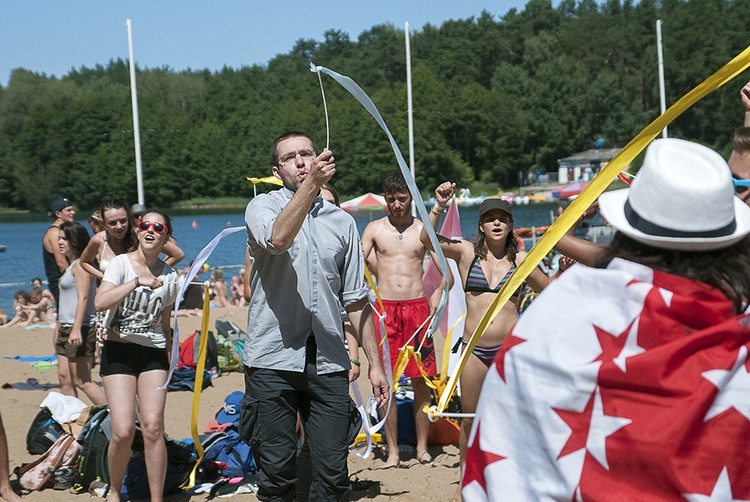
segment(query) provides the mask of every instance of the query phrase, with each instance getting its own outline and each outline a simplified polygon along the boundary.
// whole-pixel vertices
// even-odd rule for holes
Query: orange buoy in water
[[[198,226],[198,224],[196,220],[193,220],[192,224],[192,228],[197,228]]]

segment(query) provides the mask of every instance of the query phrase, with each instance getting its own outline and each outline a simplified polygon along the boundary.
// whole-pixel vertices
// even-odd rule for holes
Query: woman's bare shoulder
[[[467,267],[469,263],[475,257],[474,243],[468,240],[460,238],[450,240],[450,257],[457,261],[459,265],[466,264]]]
[[[87,247],[91,246],[100,247],[106,240],[106,231],[102,231],[95,233],[91,238]]]

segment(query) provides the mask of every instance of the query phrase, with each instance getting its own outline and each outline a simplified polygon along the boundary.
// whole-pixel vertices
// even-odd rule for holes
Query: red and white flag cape
[[[440,329],[443,335],[447,334],[451,326],[456,325],[454,329],[454,337],[463,335],[463,320],[456,324],[460,316],[466,312],[465,293],[462,286],[459,272],[455,261],[451,259],[446,259],[453,275],[454,283],[449,292],[448,304],[440,324]],[[451,201],[446,215],[438,234],[449,239],[462,239],[462,231],[458,206],[455,201]],[[440,271],[433,261],[429,259],[423,278],[423,286],[428,299],[440,285],[442,276]]]
[[[462,480],[464,500],[657,501],[723,501],[750,500],[750,377],[747,358],[750,345],[750,317],[733,315],[732,306],[723,294],[707,285],[616,259],[606,270],[574,266],[545,290],[513,328],[485,379],[471,435]]]
[[[451,327],[454,327],[451,343],[452,347],[458,338],[463,336],[465,321],[461,316],[466,313],[466,305],[465,294],[456,262],[451,259],[446,258],[447,263],[451,270],[454,280],[453,286],[449,291],[446,308],[440,323],[440,331],[446,338]],[[448,210],[438,233],[444,237],[451,239],[462,239],[462,231],[458,205],[454,200],[449,203]],[[433,293],[440,285],[442,275],[438,268],[433,261],[429,259],[423,278],[423,285],[426,296],[430,298]],[[449,357],[448,371],[449,375],[460,358],[460,353],[451,353]],[[450,350],[451,347],[444,346],[443,350]]]

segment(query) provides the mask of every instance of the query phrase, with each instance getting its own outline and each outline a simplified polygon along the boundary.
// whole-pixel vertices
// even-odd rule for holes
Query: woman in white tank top
[[[100,373],[110,402],[110,415],[112,422],[112,435],[108,451],[108,461],[110,480],[109,501],[119,502],[119,494],[128,461],[135,428],[134,418],[137,404],[143,436],[146,467],[152,501],[161,502],[167,463],[166,445],[163,438],[167,372],[169,367],[168,356],[172,341],[171,314],[179,290],[177,273],[158,256],[171,235],[171,222],[168,216],[158,211],[146,211],[139,223],[138,249],[113,258],[98,290],[95,303],[98,310],[107,310],[107,338],[102,354]]]

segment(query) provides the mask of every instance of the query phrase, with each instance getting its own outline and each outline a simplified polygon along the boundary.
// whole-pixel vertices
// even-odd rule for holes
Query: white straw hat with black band
[[[750,207],[734,195],[734,187],[728,165],[718,153],[700,144],[674,138],[654,140],[646,152],[643,164],[629,189],[606,192],[599,197],[599,207],[602,214],[615,229],[637,241],[657,248],[690,251],[704,251],[724,248],[738,242],[750,233]]]

